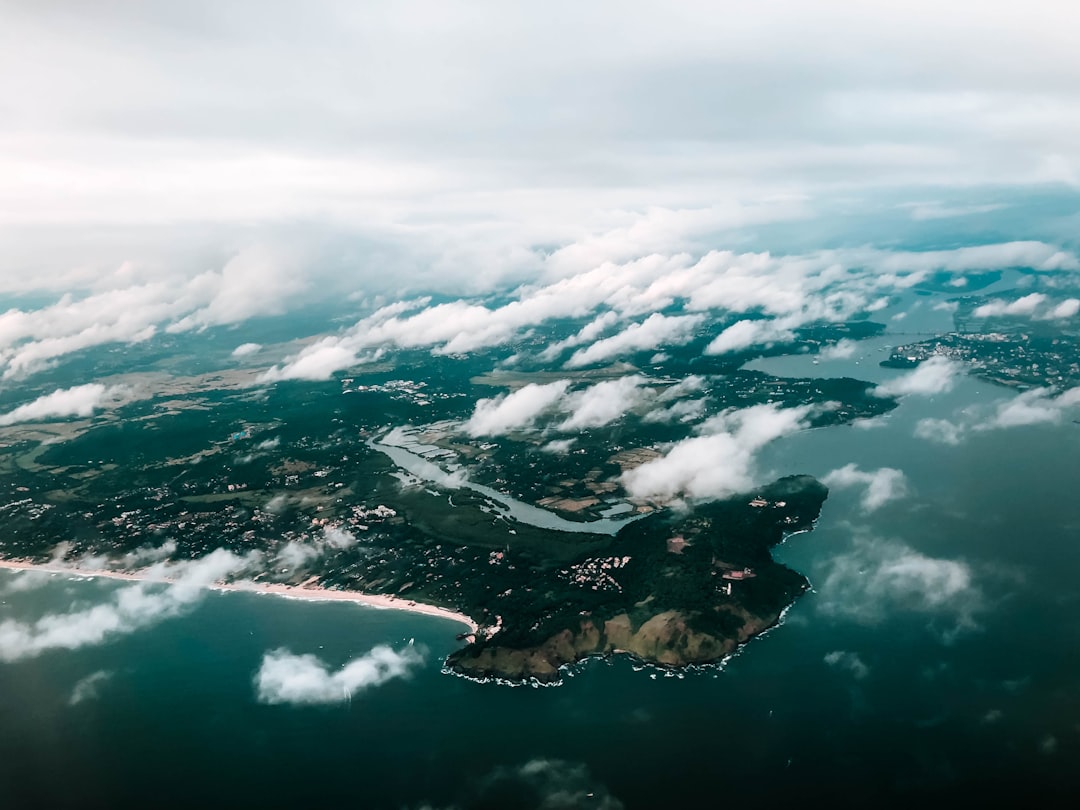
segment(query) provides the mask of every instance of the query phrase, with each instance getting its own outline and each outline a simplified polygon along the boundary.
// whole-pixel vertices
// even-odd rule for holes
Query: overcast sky
[[[980,187],[1075,188],[1080,181],[1080,6],[1058,0],[1015,2],[804,2],[497,2],[166,2],[42,0],[0,4],[0,210],[0,289],[99,286],[126,261],[128,274],[196,273],[256,241],[304,253],[296,265],[332,264],[363,283],[385,283],[386,264],[435,282],[448,275],[478,286],[537,273],[536,250],[603,238],[632,240],[635,250],[677,251],[691,235],[810,217],[829,201],[907,200],[913,218],[977,214]],[[950,188],[976,200],[957,210],[939,199]]]

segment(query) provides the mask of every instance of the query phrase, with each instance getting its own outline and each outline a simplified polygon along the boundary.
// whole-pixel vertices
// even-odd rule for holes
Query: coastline
[[[394,596],[371,594],[355,591],[334,590],[302,585],[289,585],[281,583],[256,583],[249,580],[230,583],[216,583],[206,586],[209,590],[267,594],[311,601],[346,601],[382,609],[394,609],[454,621],[468,627],[473,635],[480,631],[477,623],[467,616],[447,609]],[[19,571],[38,571],[44,573],[134,581],[160,582],[170,584],[174,581],[169,578],[151,577],[140,571],[116,571],[104,569],[87,569],[69,566],[13,560],[0,560],[0,569]]]

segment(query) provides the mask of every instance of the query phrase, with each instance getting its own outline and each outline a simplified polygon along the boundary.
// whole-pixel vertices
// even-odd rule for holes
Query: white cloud
[[[860,504],[865,512],[872,512],[891,501],[903,498],[909,493],[906,477],[901,470],[885,467],[872,471],[860,470],[856,464],[852,463],[828,473],[822,480],[828,487],[845,488],[856,486],[866,486]]]
[[[388,347],[429,348],[436,354],[464,353],[506,344],[524,332],[557,318],[580,318],[601,312],[575,336],[542,351],[539,357],[551,360],[567,347],[590,341],[624,319],[651,312],[644,322],[630,325],[618,334],[599,339],[570,357],[570,366],[604,361],[625,351],[648,350],[665,342],[684,343],[699,325],[696,314],[668,315],[659,312],[677,302],[693,313],[715,310],[741,314],[760,313],[769,318],[739,321],[714,340],[708,351],[718,353],[791,338],[791,330],[810,322],[846,320],[873,307],[883,292],[910,287],[936,267],[1005,267],[1022,258],[1056,266],[1076,263],[1075,258],[1043,243],[1006,243],[930,253],[894,252],[869,249],[828,251],[790,256],[712,250],[697,258],[687,254],[652,254],[618,263],[599,261],[548,283],[518,287],[504,304],[491,305],[459,300],[430,305],[429,299],[405,301],[380,308],[340,334],[321,338],[263,375],[264,382],[291,379],[323,380],[339,371],[380,358]],[[558,252],[546,258],[548,271],[558,266]],[[533,271],[544,278],[541,267]]]
[[[1049,319],[1065,319],[1075,317],[1080,311],[1080,299],[1075,298],[1071,298],[1063,301],[1051,310],[1048,314]]]
[[[306,284],[289,252],[258,245],[239,251],[218,271],[134,283],[122,274],[111,281],[128,284],[117,288],[94,291],[80,298],[67,292],[56,303],[36,309],[12,309],[0,314],[0,365],[4,366],[3,378],[14,378],[33,373],[74,352],[111,343],[138,343],[154,337],[163,327],[171,332],[239,322],[256,315],[279,313]]]
[[[764,320],[741,320],[727,328],[706,346],[705,353],[711,355],[718,355],[743,350],[759,344],[791,341],[795,335],[789,330],[778,327],[774,321]]]
[[[951,390],[958,375],[962,373],[962,367],[960,363],[941,356],[932,356],[911,371],[900,375],[874,388],[872,392],[875,396],[933,395]]]
[[[262,349],[261,344],[249,342],[248,343],[244,343],[236,347],[231,354],[234,357],[238,358],[245,357],[258,352]]]
[[[322,555],[320,549],[310,544],[297,540],[290,540],[277,551],[278,565],[292,572],[298,569],[302,569]]]
[[[1059,423],[1065,411],[1080,405],[1080,386],[1054,396],[1053,390],[1046,388],[1039,388],[1021,393],[1013,399],[1000,404],[991,420],[976,426],[976,429],[1006,428],[1044,423]]]
[[[99,670],[79,680],[74,686],[68,701],[68,706],[74,706],[89,700],[97,699],[102,686],[113,677],[115,673],[105,670]]]
[[[697,375],[691,375],[664,389],[659,395],[660,401],[668,401],[675,400],[688,395],[697,393],[705,389],[707,385],[707,381],[704,377]]]
[[[699,315],[670,316],[654,313],[641,323],[631,325],[616,335],[599,340],[588,347],[575,352],[565,364],[565,368],[577,368],[602,362],[630,352],[656,349],[663,345],[681,345],[691,340],[695,331],[704,319]]]
[[[620,479],[631,497],[667,502],[683,498],[698,500],[718,499],[749,490],[754,486],[754,463],[756,451],[775,439],[805,428],[810,406],[784,409],[774,405],[758,405],[740,410],[730,410],[708,420],[698,428],[704,434],[677,442],[663,456],[624,473]]]
[[[569,381],[562,380],[547,384],[529,384],[509,394],[478,401],[473,414],[464,426],[465,432],[474,437],[486,435],[503,435],[513,430],[531,427],[537,418],[561,400],[569,387]]]
[[[685,423],[695,421],[701,417],[705,410],[707,403],[703,398],[696,400],[680,400],[667,407],[651,411],[643,417],[643,421],[655,423],[668,423],[677,421]]]
[[[551,344],[542,351],[538,358],[547,362],[554,361],[566,349],[587,343],[591,343],[598,339],[601,335],[620,320],[620,316],[615,311],[606,311],[599,315],[583,327],[574,335],[561,341]]]
[[[121,557],[120,566],[123,570],[135,570],[168,560],[177,550],[176,540],[168,539],[159,546],[143,546],[125,554]]]
[[[819,359],[825,361],[847,359],[853,357],[857,350],[857,346],[856,342],[848,339],[842,339],[836,343],[822,348],[818,354]]]
[[[583,390],[574,392],[565,399],[565,407],[571,411],[570,416],[558,425],[558,430],[569,432],[606,425],[616,420],[651,397],[651,390],[641,387],[646,380],[638,374],[595,384]]]
[[[265,382],[273,382],[285,380],[308,380],[315,381],[328,379],[336,372],[350,368],[359,362],[357,354],[349,349],[339,344],[336,338],[326,338],[307,348],[294,358],[281,367],[275,366],[268,370],[260,379]]]
[[[973,312],[974,317],[985,318],[1005,315],[1014,316],[1031,316],[1041,307],[1048,297],[1041,293],[1032,293],[1011,302],[1007,302],[996,299],[978,307]]]
[[[855,680],[863,680],[869,676],[870,668],[865,664],[857,653],[845,651],[832,651],[824,656],[825,663],[832,667],[849,672]]]
[[[975,616],[983,607],[983,598],[969,566],[964,562],[930,557],[900,542],[867,537],[857,537],[850,552],[836,556],[823,566],[825,575],[818,586],[818,610],[827,615],[841,617],[865,624],[879,624],[893,614],[910,613],[927,615],[934,622],[945,622],[950,626],[943,629],[944,638],[951,639],[959,632],[976,628]]]
[[[117,386],[108,387],[102,384],[92,383],[65,389],[59,389],[16,408],[6,414],[0,415],[0,427],[20,423],[70,417],[88,417],[110,400],[114,400],[124,393],[124,389]]]
[[[144,572],[148,580],[116,590],[108,601],[94,606],[65,613],[52,613],[30,622],[8,619],[0,622],[0,660],[9,662],[35,657],[51,650],[74,649],[102,644],[115,637],[132,633],[191,610],[201,598],[206,588],[219,581],[238,575],[255,567],[261,558],[255,552],[242,557],[218,548],[204,557],[189,561],[156,563]]]
[[[364,655],[352,660],[335,672],[331,672],[328,665],[313,655],[295,655],[282,648],[266,653],[254,680],[257,698],[260,702],[270,704],[321,705],[345,702],[358,693],[379,686],[396,678],[408,678],[413,671],[424,664],[425,655],[422,649],[410,643],[399,652],[386,645],[377,646]]]

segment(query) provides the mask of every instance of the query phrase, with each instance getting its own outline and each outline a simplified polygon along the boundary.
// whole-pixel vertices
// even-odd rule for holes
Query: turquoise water
[[[960,447],[941,446],[912,437],[916,421],[1009,397],[1010,393],[964,378],[953,391],[930,398],[909,398],[875,429],[832,428],[799,433],[771,445],[760,458],[762,475],[806,472],[821,476],[852,461],[866,470],[888,465],[905,471],[911,494],[870,513],[861,510],[859,489],[834,489],[815,532],[794,536],[777,552],[783,561],[808,575],[815,587],[791,609],[784,624],[751,644],[722,670],[667,677],[622,660],[593,662],[559,688],[509,688],[471,682],[439,672],[460,628],[452,622],[338,603],[313,603],[240,593],[210,593],[192,612],[93,648],[53,652],[0,667],[0,807],[346,806],[379,808],[516,805],[479,798],[492,774],[542,758],[586,765],[595,796],[579,796],[583,807],[607,790],[628,808],[773,804],[824,797],[839,807],[948,798],[968,802],[1015,797],[1063,802],[1080,784],[1071,766],[1080,754],[1080,626],[1073,617],[1080,597],[1079,425],[1064,424],[972,433]],[[304,708],[258,704],[252,679],[266,651],[279,648],[316,655],[335,668],[383,643],[401,648],[411,637],[428,649],[427,664],[411,676],[355,693],[351,702]],[[124,583],[52,578],[42,588],[0,595],[0,618],[31,618],[78,603],[95,604]],[[914,570],[961,564],[969,579],[953,598],[927,605],[951,586],[934,579],[923,589],[903,590]],[[885,596],[868,586],[883,550],[903,556],[900,579],[878,578]],[[806,357],[762,361],[761,368],[825,375],[827,367]],[[93,697],[69,706],[75,683],[98,671],[109,672]],[[862,376],[881,380],[897,373],[863,360]],[[14,577],[0,571],[0,590]]]

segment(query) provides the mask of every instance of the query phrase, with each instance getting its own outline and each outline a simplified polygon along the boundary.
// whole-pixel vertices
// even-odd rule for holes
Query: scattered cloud
[[[620,315],[613,311],[607,311],[600,314],[572,336],[563,340],[551,344],[542,351],[538,358],[546,362],[551,362],[557,359],[566,349],[593,342],[620,320]]]
[[[575,352],[565,364],[565,368],[578,368],[603,362],[628,353],[647,350],[651,351],[666,345],[681,345],[691,340],[705,317],[698,315],[668,316],[655,312],[641,323],[632,324],[623,331],[613,336],[599,340],[586,348]]]
[[[297,269],[297,260],[286,250],[272,250],[259,244],[236,253],[220,270],[162,280],[151,280],[93,292],[82,297],[67,293],[54,303],[35,309],[10,309],[0,315],[0,361],[5,379],[22,377],[47,367],[58,359],[84,349],[114,343],[138,343],[151,339],[161,331],[178,332],[240,322],[258,314],[279,314],[307,283]],[[111,280],[123,284],[123,275]]]
[[[865,489],[861,499],[862,509],[867,512],[874,511],[889,502],[903,498],[908,494],[907,479],[901,470],[885,467],[872,471],[861,470],[856,464],[852,463],[829,472],[822,480],[828,487],[845,488],[864,485]]]
[[[130,571],[140,569],[152,564],[156,564],[170,559],[175,553],[178,545],[174,539],[168,539],[159,546],[143,546],[124,554],[120,559],[120,568]]]
[[[262,348],[261,344],[250,342],[244,343],[236,347],[231,354],[233,357],[240,358],[259,352]]]
[[[1063,301],[1053,308],[1048,314],[1048,319],[1065,319],[1075,317],[1080,311],[1080,299],[1075,298],[1071,298]]]
[[[706,399],[691,400],[687,399],[678,401],[667,407],[651,411],[643,417],[643,422],[662,423],[680,422],[684,423],[696,421],[701,417],[705,410],[707,403]]]
[[[562,455],[568,453],[576,441],[575,436],[567,439],[549,441],[540,448],[544,452]]]
[[[830,666],[850,673],[855,680],[864,680],[870,675],[870,668],[865,664],[857,653],[845,651],[833,651],[824,656],[824,662]]]
[[[963,631],[977,629],[975,617],[983,607],[984,600],[970,567],[964,562],[930,557],[898,541],[863,536],[855,538],[850,552],[838,555],[823,565],[824,578],[819,579],[817,608],[824,614],[848,619],[865,624],[879,624],[894,614],[906,613],[925,614],[933,623],[943,622],[948,625],[941,634],[947,642]]]
[[[66,613],[52,613],[30,622],[8,619],[0,622],[0,660],[10,662],[31,658],[53,650],[66,649],[70,650],[102,644],[114,638],[141,630],[191,610],[199,601],[207,588],[217,582],[256,568],[261,558],[256,552],[241,557],[221,548],[203,557],[187,561],[157,563],[144,571],[145,580],[119,589],[104,603]]]
[[[74,686],[68,701],[68,706],[75,706],[88,700],[92,700],[98,697],[101,687],[113,677],[115,673],[107,670],[99,670],[79,680]]]
[[[911,371],[900,375],[876,387],[872,393],[879,397],[918,395],[926,396],[950,391],[954,385],[956,377],[962,373],[962,364],[947,358],[933,355]]]
[[[1080,387],[1061,392],[1048,388],[1038,388],[1022,392],[1009,399],[1000,401],[989,407],[970,408],[951,419],[924,418],[916,424],[914,435],[919,438],[948,445],[958,445],[970,434],[985,431],[1043,424],[1058,424],[1074,409],[1080,407]]]
[[[321,705],[341,703],[351,699],[354,695],[399,678],[407,678],[425,663],[425,650],[411,643],[398,652],[386,645],[378,645],[365,654],[348,662],[338,671],[332,672],[327,664],[312,654],[296,655],[284,649],[276,649],[265,654],[260,667],[254,678],[257,700],[266,704]]]
[[[718,355],[744,350],[757,345],[790,341],[795,337],[790,330],[779,327],[774,320],[740,320],[724,330],[705,349],[705,354]]]
[[[474,437],[482,436],[503,435],[511,431],[531,427],[537,418],[561,400],[569,387],[569,381],[564,380],[546,384],[529,384],[509,394],[478,401],[473,414],[464,426],[465,432]]]
[[[809,406],[783,409],[773,403],[739,410],[728,410],[706,421],[698,429],[701,434],[673,444],[663,456],[624,473],[621,480],[630,497],[668,502],[684,498],[695,500],[718,499],[749,490],[754,486],[755,453],[771,441],[806,427],[806,419],[813,408]]]
[[[597,383],[582,390],[573,392],[566,398],[565,406],[570,412],[570,416],[557,426],[560,431],[568,432],[603,426],[609,424],[652,397],[651,390],[642,386],[646,379],[639,375],[634,375]]]
[[[1031,316],[1039,309],[1048,297],[1041,293],[1032,293],[1011,302],[1007,302],[996,299],[978,307],[973,312],[974,317],[983,318],[1006,316]]]
[[[823,347],[818,354],[819,359],[825,361],[848,359],[854,356],[857,350],[857,345],[855,341],[848,339],[843,339],[831,345]]]
[[[1014,398],[999,405],[993,417],[989,422],[978,425],[975,429],[1005,428],[1045,423],[1057,423],[1061,421],[1066,410],[1080,406],[1080,387],[1076,387],[1055,396],[1052,389],[1040,388],[1021,393]]]
[[[57,390],[16,408],[6,414],[0,415],[0,426],[62,418],[91,416],[96,410],[120,398],[126,389],[116,386],[108,387],[102,384],[93,383]]]

